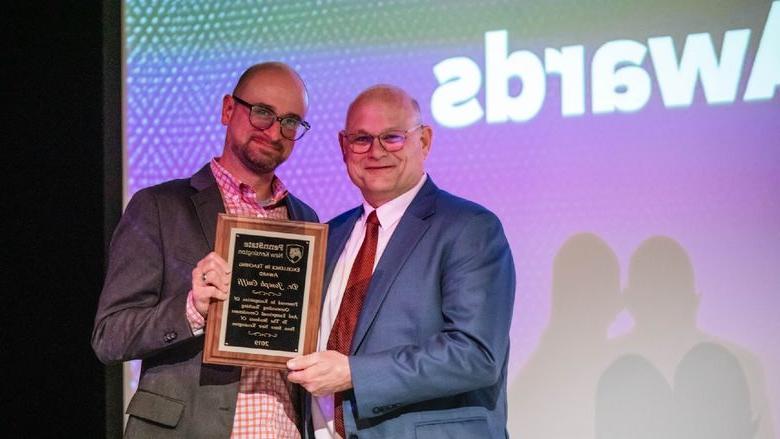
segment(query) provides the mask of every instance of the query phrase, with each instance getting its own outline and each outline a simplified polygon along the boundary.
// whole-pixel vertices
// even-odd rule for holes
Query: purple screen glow
[[[143,187],[192,174],[221,150],[225,132],[219,121],[221,100],[246,66],[274,59],[293,65],[308,84],[311,104],[307,118],[313,126],[278,173],[291,191],[311,205],[325,221],[362,201],[347,177],[336,141],[349,103],[363,88],[382,82],[402,86],[421,103],[424,121],[434,128],[434,142],[426,169],[439,187],[489,207],[501,218],[514,254],[518,282],[512,328],[509,379],[509,430],[512,436],[533,438],[610,437],[620,431],[641,438],[637,412],[652,413],[659,425],[644,432],[652,437],[713,437],[702,424],[758,438],[775,438],[780,412],[780,228],[780,1],[750,1],[735,7],[727,2],[661,1],[628,6],[621,2],[393,2],[362,2],[125,2],[125,198]],[[656,374],[666,393],[655,401],[676,400],[669,422],[657,421],[661,415],[634,401]],[[704,376],[745,389],[709,394],[683,389],[711,388]],[[706,398],[733,401],[726,416],[706,404]],[[711,364],[732,364],[736,367],[713,370]]]

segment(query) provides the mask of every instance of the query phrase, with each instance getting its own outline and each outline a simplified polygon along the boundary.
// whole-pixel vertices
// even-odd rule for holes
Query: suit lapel
[[[428,219],[435,212],[435,198],[438,190],[429,177],[402,217],[375,269],[363,305],[353,338],[351,351],[352,355],[358,350],[381,305],[406,261],[430,226]]]
[[[297,220],[301,221],[305,220],[304,212],[301,204],[288,193],[284,199],[284,203],[287,208],[288,214],[288,218],[292,220]]]
[[[209,163],[191,177],[191,186],[199,191],[191,196],[205,239],[208,243],[208,249],[214,249],[217,218],[218,214],[225,212],[222,196],[211,172]]]
[[[324,302],[336,264],[350,236],[355,224],[363,211],[362,207],[358,207],[349,212],[342,217],[343,219],[338,218],[328,223],[329,230],[327,250],[326,251],[326,262],[323,286],[324,289],[322,297]]]

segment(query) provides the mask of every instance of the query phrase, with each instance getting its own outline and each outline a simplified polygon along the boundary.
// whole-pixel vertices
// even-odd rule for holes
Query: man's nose
[[[382,144],[378,136],[373,138],[371,144],[367,153],[369,155],[373,158],[378,158],[382,157],[388,153]]]
[[[281,122],[278,120],[274,120],[270,126],[264,130],[261,131],[265,134],[273,141],[277,141],[282,139],[283,137],[281,134]]]

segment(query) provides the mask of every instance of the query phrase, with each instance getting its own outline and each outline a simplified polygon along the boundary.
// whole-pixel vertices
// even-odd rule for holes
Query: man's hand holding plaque
[[[193,286],[195,305],[199,312],[206,298],[209,302],[203,362],[270,368],[286,369],[285,363],[290,359],[316,350],[327,235],[327,225],[306,222],[269,220],[223,215],[218,218],[215,254],[202,260],[193,272]]]
[[[210,304],[212,300],[218,300],[223,301],[227,299],[230,279],[230,271],[228,263],[215,252],[211,252],[205,258],[198,262],[197,266],[193,269],[192,274],[193,305],[203,318],[207,315]]]

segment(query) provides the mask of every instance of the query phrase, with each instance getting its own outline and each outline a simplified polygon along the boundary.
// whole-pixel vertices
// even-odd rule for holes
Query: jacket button
[[[378,407],[374,407],[372,410],[373,413],[376,414],[381,413],[382,411],[382,409]]]
[[[177,334],[174,330],[173,332],[166,333],[164,336],[164,340],[167,344],[168,343],[176,339],[177,338]]]

